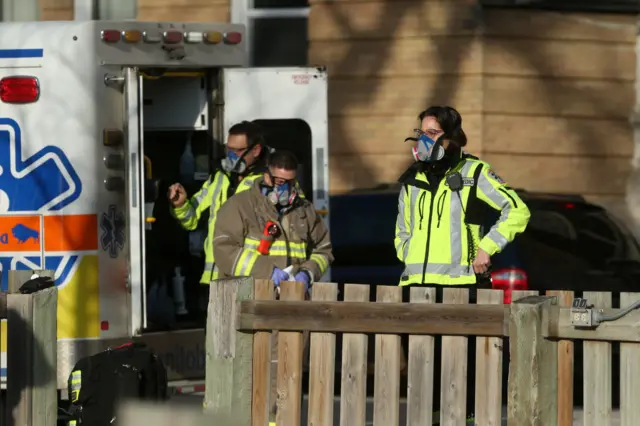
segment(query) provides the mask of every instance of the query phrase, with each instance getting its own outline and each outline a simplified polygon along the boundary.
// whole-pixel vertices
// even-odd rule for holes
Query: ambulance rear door
[[[312,201],[317,211],[322,214],[327,227],[329,227],[329,199],[327,87],[327,74],[325,68],[311,67],[277,67],[275,68],[244,68],[224,69],[223,74],[223,86],[224,106],[223,119],[224,135],[228,134],[230,127],[234,124],[244,120],[256,120],[265,130],[266,143],[273,148],[293,151],[301,163],[298,173],[298,178],[307,198]],[[322,280],[330,281],[330,269]]]
[[[129,275],[128,283],[130,290],[131,335],[138,335],[146,326],[146,301],[144,295],[146,295],[145,262],[144,204],[144,156],[141,107],[142,91],[141,77],[136,68],[128,67],[124,69],[125,87],[125,135],[126,139],[125,168],[127,186],[125,190],[126,195],[128,224],[127,229],[127,236],[129,256]]]

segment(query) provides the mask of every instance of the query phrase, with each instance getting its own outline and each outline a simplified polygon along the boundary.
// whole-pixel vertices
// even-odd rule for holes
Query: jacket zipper
[[[437,193],[438,188],[435,188],[435,192],[430,190],[431,193],[429,211],[429,216],[427,228],[427,235],[425,255],[423,266],[423,270],[421,283],[424,284],[425,282],[425,278],[428,260],[429,258],[430,241],[431,233],[431,225],[432,221],[434,200]]]

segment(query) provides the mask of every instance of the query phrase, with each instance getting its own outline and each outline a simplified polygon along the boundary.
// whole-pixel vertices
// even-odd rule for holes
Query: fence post
[[[547,296],[527,296],[510,304],[509,325],[510,355],[508,386],[508,426],[557,426],[557,364],[558,360],[557,343],[546,339],[550,310],[552,305],[556,303],[556,298]]]
[[[31,294],[14,294],[24,282],[28,281],[33,273],[43,276],[53,277],[53,271],[13,271],[9,272],[9,288],[11,292],[7,297],[7,424],[18,426],[49,426],[57,423],[57,290],[56,286]]]
[[[253,334],[237,331],[236,327],[237,305],[239,301],[254,299],[254,280],[250,276],[211,281],[206,331],[206,375],[205,408],[207,413],[217,416],[234,416],[238,425],[247,426],[251,425]]]

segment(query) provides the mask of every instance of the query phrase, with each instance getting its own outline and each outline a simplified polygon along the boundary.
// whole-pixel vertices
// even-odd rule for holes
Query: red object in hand
[[[267,221],[263,230],[263,238],[261,238],[257,251],[263,255],[268,255],[269,251],[274,239],[278,232],[278,227],[276,223],[272,221]]]

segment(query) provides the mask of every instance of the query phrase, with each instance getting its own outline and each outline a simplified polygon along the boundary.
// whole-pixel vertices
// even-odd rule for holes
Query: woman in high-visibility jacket
[[[406,138],[415,142],[412,152],[415,162],[399,179],[402,187],[399,197],[399,211],[396,224],[395,245],[398,258],[406,265],[400,279],[400,285],[471,286],[476,284],[477,274],[486,274],[489,270],[491,256],[500,251],[520,233],[526,229],[530,215],[529,210],[516,193],[484,162],[461,151],[467,141],[459,114],[454,108],[437,106],[428,108],[419,115],[421,129],[416,129],[416,138]],[[501,212],[499,220],[481,237],[481,228],[485,218],[486,208],[492,208]]]
[[[265,168],[266,149],[260,125],[252,122],[244,121],[234,125],[230,128],[226,148],[226,156],[221,161],[219,166],[203,185],[200,190],[189,199],[183,186],[178,183],[171,185],[168,192],[168,197],[172,206],[172,213],[184,229],[191,231],[196,229],[201,216],[205,211],[209,210],[208,229],[204,245],[205,261],[204,269],[200,280],[200,284],[208,284],[213,280],[218,279],[219,274],[214,259],[212,240],[217,214],[220,208],[233,194],[241,192],[252,187],[255,180],[263,175]]]

